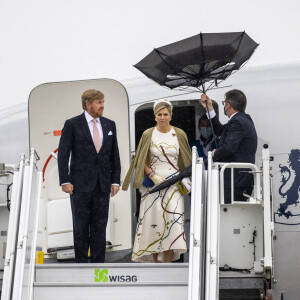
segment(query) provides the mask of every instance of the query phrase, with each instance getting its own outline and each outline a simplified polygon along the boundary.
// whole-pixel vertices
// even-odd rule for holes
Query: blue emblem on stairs
[[[288,166],[283,165],[279,165],[281,176],[281,184],[279,188],[278,192],[285,202],[280,203],[277,213],[279,217],[283,216],[287,219],[294,217],[290,209],[297,206],[299,202],[299,194],[298,194],[300,187],[300,149],[292,149],[289,155],[288,162],[287,160]],[[288,224],[291,225],[297,225],[295,224]],[[275,223],[280,223],[279,221]]]

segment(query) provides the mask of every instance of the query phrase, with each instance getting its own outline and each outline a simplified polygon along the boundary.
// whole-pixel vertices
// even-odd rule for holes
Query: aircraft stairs
[[[266,299],[266,289],[271,289],[273,276],[272,245],[273,226],[271,216],[269,162],[269,150],[264,148],[262,157],[263,163],[262,171],[257,166],[249,164],[214,164],[209,152],[207,171],[201,158],[197,158],[196,149],[193,149],[193,167],[191,202],[189,263],[156,264],[120,263],[90,264],[56,263],[35,264],[37,239],[39,202],[41,185],[41,174],[35,166],[36,154],[32,148],[30,158],[27,162],[22,154],[19,165],[15,169],[11,211],[9,223],[6,255],[1,300],[92,299],[126,299],[130,300],[139,299],[147,300],[160,299],[208,300],[227,299]],[[255,180],[254,196],[246,203],[238,203],[233,200],[232,204],[224,204],[224,172],[226,168],[246,168],[252,169]],[[263,173],[263,184],[261,189],[260,181],[261,173]],[[249,236],[254,239],[251,243]]]
[[[187,299],[188,291],[188,263],[158,264],[143,264],[123,263],[121,264],[114,263],[110,264],[93,265],[89,264],[51,264],[37,265],[36,270],[34,286],[34,299],[41,299],[46,300],[55,299],[59,300],[78,299],[99,299],[100,295],[106,299],[123,299],[127,300],[138,299]],[[232,274],[220,277],[220,295],[219,299],[260,299],[260,293],[263,289],[262,282],[262,276],[256,276],[254,282],[253,277],[243,274],[239,278],[239,282],[237,287],[237,281],[236,274]],[[235,275],[233,279],[231,275]]]

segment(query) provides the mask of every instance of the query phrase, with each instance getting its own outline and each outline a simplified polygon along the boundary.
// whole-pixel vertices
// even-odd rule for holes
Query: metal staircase
[[[43,265],[35,265],[35,257],[37,234],[37,219],[39,207],[39,195],[41,175],[35,167],[35,153],[32,149],[30,160],[24,163],[24,156],[20,159],[19,171],[15,172],[12,208],[8,232],[8,240],[1,300],[44,300],[92,299],[120,300],[150,299],[195,300],[240,299],[262,299],[265,294],[265,284],[271,285],[272,271],[272,222],[270,212],[270,193],[264,192],[267,198],[262,201],[260,181],[260,171],[255,165],[229,164],[219,164],[213,163],[210,152],[208,158],[208,170],[205,170],[202,158],[198,158],[196,149],[193,149],[190,240],[189,263],[155,264],[122,263],[94,264],[47,263]],[[254,197],[246,203],[223,204],[223,194],[220,189],[223,185],[224,168],[241,168],[250,167],[255,175],[255,186]],[[263,149],[263,189],[270,189],[268,149]],[[257,233],[254,239],[254,247],[250,242],[254,228]],[[232,271],[235,268],[246,268],[248,273]],[[226,270],[227,263],[231,270]]]

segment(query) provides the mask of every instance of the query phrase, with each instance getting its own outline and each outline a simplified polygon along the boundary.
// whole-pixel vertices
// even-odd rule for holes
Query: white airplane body
[[[166,98],[172,102],[174,107],[174,126],[180,127],[186,131],[190,140],[200,138],[197,126],[199,117],[204,113],[199,101],[200,94],[165,89],[143,77],[120,82],[109,79],[88,80],[43,84],[33,89],[29,98],[29,104],[23,104],[0,111],[0,133],[3,138],[0,150],[0,161],[9,164],[18,164],[20,154],[24,153],[28,158],[29,148],[34,147],[40,157],[37,166],[43,173],[42,203],[40,214],[38,247],[46,253],[71,248],[73,241],[72,224],[68,196],[61,191],[58,183],[55,153],[57,149],[61,130],[66,119],[82,113],[80,96],[85,89],[94,88],[102,90],[106,98],[104,116],[116,121],[122,167],[121,182],[126,174],[138,140],[142,132],[154,122],[152,104],[157,99]],[[300,275],[300,269],[298,261],[298,249],[300,245],[300,209],[299,200],[300,178],[300,132],[299,127],[300,101],[300,64],[280,64],[276,65],[244,68],[226,80],[222,86],[206,93],[219,104],[219,115],[221,122],[225,123],[228,119],[223,113],[221,102],[229,89],[241,89],[246,95],[248,100],[246,111],[253,119],[258,135],[258,147],[256,157],[256,165],[261,166],[261,152],[263,145],[268,144],[272,158],[273,215],[275,228],[274,253],[274,275],[277,282],[273,288],[273,299],[278,299],[282,294],[289,299],[297,299],[299,288],[297,282]],[[110,217],[107,231],[110,248],[107,256],[109,261],[115,261],[125,256],[129,257],[134,237],[136,199],[134,189],[126,192],[121,191],[111,200]],[[6,207],[6,187],[1,186],[0,195],[0,228],[3,233],[0,238],[0,270],[4,264],[3,253],[9,213]],[[226,237],[230,245],[231,236]]]

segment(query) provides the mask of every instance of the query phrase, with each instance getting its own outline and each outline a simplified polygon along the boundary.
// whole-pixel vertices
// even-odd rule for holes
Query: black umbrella
[[[184,177],[188,177],[191,176],[192,172],[192,166],[190,165],[184,169],[177,175],[162,183],[156,186],[150,190],[147,194],[151,194],[168,187],[173,184],[174,184],[178,181],[184,178]]]
[[[171,89],[182,87],[192,87],[204,93],[213,88],[233,73],[241,68],[249,59],[255,50],[258,44],[254,41],[244,32],[233,32],[229,33],[202,33],[180,41],[155,49],[134,66],[148,77],[158,83]]]

